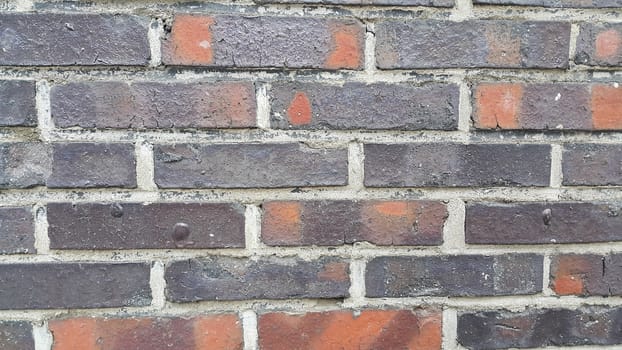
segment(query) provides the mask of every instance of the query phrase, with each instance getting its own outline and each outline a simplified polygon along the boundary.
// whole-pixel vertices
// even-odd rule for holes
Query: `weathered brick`
[[[242,325],[237,315],[233,314],[216,314],[214,315],[204,315],[191,318],[155,318],[151,317],[131,318],[90,318],[84,317],[49,321],[49,328],[54,339],[52,350],[70,350],[81,349],[85,350],[108,349],[156,350],[173,349],[195,350],[208,349],[243,349]]]
[[[400,257],[378,257],[371,260],[367,265],[365,276],[366,292],[367,297],[399,297],[422,296],[484,296],[534,294],[542,291],[543,257],[532,254],[508,254],[496,256],[462,255],[454,256]]]
[[[234,68],[319,68],[332,70],[339,69],[363,69],[364,25],[354,20],[345,20],[297,17],[273,17],[269,16],[249,17],[220,15],[216,16],[207,16],[180,14],[175,16],[170,35],[162,41],[162,54],[163,62],[168,65],[199,66],[208,66]]]
[[[337,5],[378,5],[415,6],[449,7],[453,6],[456,0],[256,0],[257,3],[296,3],[330,5],[334,4]]]
[[[46,263],[24,264],[0,264],[0,309],[44,309],[67,308],[91,308],[133,306],[143,306],[150,305],[151,295],[149,280],[150,268],[149,264],[139,263]]]
[[[350,244],[361,241],[366,241],[379,245],[438,245],[442,243],[442,233],[444,222],[448,215],[446,206],[442,202],[422,201],[364,201],[360,202],[344,201],[270,201],[263,204],[264,213],[262,223],[261,237],[263,242],[269,245],[289,246],[294,245],[335,245]]]
[[[235,204],[181,203],[158,203],[150,204],[128,203],[94,204],[49,203],[47,209],[47,217],[49,225],[48,233],[51,249],[124,249],[165,248],[219,248],[244,247],[244,206]]]
[[[47,186],[51,188],[68,188],[75,187],[79,188],[110,187],[136,188],[136,164],[133,144],[92,143],[59,143],[53,145],[53,156],[51,173],[47,181]]]
[[[0,321],[0,348],[4,350],[35,350],[34,340],[32,326],[30,323],[22,321]]]
[[[31,253],[35,253],[34,242],[34,219],[31,207],[2,207],[0,210],[0,254]]]
[[[551,130],[565,129],[574,130],[609,130],[622,129],[622,89],[613,85],[577,83],[482,83],[475,86],[473,94],[474,98],[474,105],[473,118],[475,129],[518,129]]]
[[[561,295],[573,295],[590,296],[594,295],[605,296],[618,296],[622,295],[622,254],[614,254],[603,256],[588,254],[583,255],[571,254],[553,256],[551,263],[550,280],[550,285],[556,294]]]
[[[563,185],[582,185],[586,186],[595,185],[622,185],[622,169],[619,164],[622,164],[622,146],[618,145],[602,144],[565,144],[563,150],[562,157]]]
[[[154,146],[155,158],[155,182],[161,188],[238,188],[271,187],[324,186],[346,185],[348,170],[347,149],[315,149],[302,144],[291,144],[236,144],[202,145],[185,144],[171,145],[158,145]]]
[[[534,6],[536,6],[566,8],[603,8],[622,7],[622,0],[474,0],[475,5],[476,4],[505,5]]]
[[[437,186],[450,187],[485,186],[548,186],[550,178],[550,145],[520,144],[465,144],[443,143],[424,143],[422,144],[368,144],[364,145],[365,159],[365,185],[371,187],[433,187]]]
[[[458,318],[458,340],[460,344],[470,349],[537,348],[551,346],[598,345],[613,345],[622,343],[622,309],[591,306],[574,309],[528,309],[522,312],[492,311],[460,314]]]
[[[441,349],[441,313],[437,310],[416,309],[418,310],[363,310],[355,315],[350,311],[315,312],[298,315],[283,313],[267,313],[258,317],[259,349],[274,350],[305,349],[313,350],[326,349],[358,349],[362,350],[381,349],[407,349],[430,350]]]
[[[432,129],[441,130],[457,130],[459,95],[458,85],[453,84],[431,84],[419,86],[404,83],[400,84],[375,83],[370,84],[351,82],[339,86],[319,83],[285,83],[273,83],[270,91],[271,99],[271,126],[281,129],[293,128],[298,129],[387,129],[410,130]]]
[[[378,67],[382,69],[397,69],[458,67],[541,68],[566,68],[568,64],[568,54],[570,38],[570,23],[556,22],[531,22],[488,20],[478,20],[460,22],[429,20],[406,21],[398,20],[387,20],[376,23],[376,58]]]
[[[45,66],[94,65],[146,65],[151,57],[147,34],[148,19],[135,16],[94,14],[66,14],[44,13],[16,14],[5,13],[0,15],[0,33],[2,33],[0,56],[0,65],[30,66],[35,65]]]
[[[33,126],[37,125],[37,119],[35,103],[35,85],[34,81],[26,81],[9,80],[5,81],[0,81],[0,126]]]
[[[467,203],[465,230],[466,242],[470,244],[527,244],[572,243],[622,241],[622,216],[619,216],[622,203],[591,203],[569,202],[553,203],[539,202],[499,203],[475,203]]]
[[[582,64],[596,66],[622,66],[622,24],[615,24],[585,23],[580,26],[579,35],[577,39],[577,46],[574,61],[578,64]],[[617,6],[622,8],[622,1],[616,0]]]
[[[254,84],[245,82],[189,83],[172,83],[138,82],[130,84],[126,82],[86,82],[52,86],[51,92],[51,112],[55,125],[59,127],[110,128],[235,128],[252,127],[256,125],[256,105]]]
[[[166,292],[168,300],[175,302],[191,302],[205,300],[285,299],[296,298],[347,298],[350,284],[349,277],[349,264],[347,260],[331,257],[323,257],[316,260],[306,261],[296,258],[284,258],[268,257],[255,259],[215,256],[204,258],[173,262],[166,267],[165,276],[167,285]]]
[[[40,143],[21,142],[19,143],[4,143],[0,144],[0,188],[4,189],[9,188],[27,188],[44,185],[49,175],[51,166],[51,151],[48,144]]]

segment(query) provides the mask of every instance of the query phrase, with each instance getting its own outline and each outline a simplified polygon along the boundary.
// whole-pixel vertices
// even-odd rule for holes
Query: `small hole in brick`
[[[544,224],[548,226],[549,225],[550,225],[552,217],[552,212],[550,208],[546,208],[542,213],[542,216]]]
[[[111,205],[111,215],[114,217],[119,218],[123,216],[123,209],[122,205],[118,203],[115,203]]]
[[[184,240],[188,238],[190,234],[190,230],[188,225],[184,223],[176,223],[174,227],[172,237],[175,241],[179,241]]]

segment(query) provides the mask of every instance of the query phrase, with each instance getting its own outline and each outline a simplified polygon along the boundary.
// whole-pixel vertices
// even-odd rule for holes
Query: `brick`
[[[13,188],[29,188],[44,185],[49,175],[51,166],[51,151],[48,145],[43,143],[25,142],[17,143],[0,143],[0,188],[4,189]]]
[[[529,22],[490,20],[476,20],[459,22],[430,20],[407,21],[399,20],[385,20],[376,24],[376,57],[378,69],[450,68],[454,67],[467,68],[472,67],[493,68],[568,68],[568,54],[570,38],[570,23],[556,22]]]
[[[606,185],[622,185],[622,170],[619,165],[622,164],[622,146],[618,145],[598,144],[566,144],[563,149],[562,158],[563,185],[575,186]]]
[[[58,263],[12,264],[0,265],[0,309],[49,309],[72,308],[92,308],[134,306],[146,306],[151,304],[151,292],[149,283],[150,265],[143,263]]]
[[[298,349],[318,350],[323,349],[358,349],[362,350],[381,349],[413,349],[430,350],[441,349],[441,312],[433,309],[418,309],[414,310],[365,310],[355,313],[348,311],[314,312],[297,315],[285,313],[267,313],[258,317],[259,349],[281,350]]]
[[[254,259],[219,256],[173,262],[166,267],[165,275],[167,300],[174,302],[192,302],[206,300],[286,299],[299,298],[347,298],[350,284],[349,275],[349,262],[340,258],[324,257],[310,261],[305,261],[298,258],[285,258],[267,257]]]
[[[9,80],[0,82],[0,126],[37,126],[37,119],[35,103],[35,85],[34,81],[26,81]]]
[[[107,187],[136,188],[136,162],[134,152],[134,146],[130,144],[88,143],[58,143],[53,145],[53,157],[51,173],[47,181],[47,186],[51,188],[84,188]]]
[[[56,126],[64,128],[77,126],[85,128],[147,128],[151,129],[162,128],[240,128],[256,126],[256,111],[255,90],[253,84],[245,82],[189,83],[172,83],[138,82],[130,84],[126,82],[87,82],[53,86],[51,90],[51,110],[52,118]]]
[[[474,4],[504,5],[534,6],[565,8],[609,8],[622,7],[622,1],[618,0],[473,0]]]
[[[440,187],[501,186],[548,186],[550,178],[550,146],[530,144],[465,144],[443,143],[424,143],[420,144],[368,144],[364,146],[365,158],[364,162],[365,176],[365,185],[371,187]]]
[[[365,275],[366,295],[373,298],[386,297],[445,296],[489,296],[535,294],[542,291],[543,257],[532,254],[507,254],[496,256],[462,255],[450,256],[403,257],[378,257],[371,260],[367,265]]]
[[[465,313],[460,314],[458,318],[458,342],[463,346],[469,349],[536,348],[551,346],[604,345],[622,344],[622,309],[592,306],[574,309],[536,309],[530,308],[523,312],[496,311]]]
[[[613,254],[602,256],[590,254],[578,255],[580,254],[566,254],[553,257],[551,262],[550,281],[550,286],[556,294],[561,295],[598,296],[618,296],[622,295],[622,254]]]
[[[340,245],[363,241],[379,245],[441,245],[443,226],[448,215],[446,205],[440,202],[424,201],[364,201],[360,202],[344,201],[269,201],[262,204],[264,213],[262,223],[261,237],[263,242],[268,245],[284,246],[307,245]]]
[[[474,127],[478,129],[515,129],[538,130],[617,130],[622,129],[622,89],[614,85],[575,83],[480,83],[474,87],[473,116]]]
[[[576,53],[574,59],[575,63],[593,66],[622,66],[622,24],[608,24],[584,23],[580,25],[579,35],[577,39],[577,44]],[[616,0],[617,7],[622,7],[622,1]]]
[[[148,18],[123,15],[33,13],[25,14],[6,14],[0,14],[0,33],[2,33],[2,50],[0,50],[0,65],[29,66],[112,65],[146,65],[150,57],[150,50],[147,35]]]
[[[198,350],[203,349],[243,349],[242,323],[236,314],[209,314],[191,318],[147,317],[112,318],[95,318],[83,317],[49,321],[49,328],[54,339],[52,350],[67,350],[82,349],[86,350],[105,349],[161,350],[170,349]]]
[[[330,5],[377,5],[381,6],[384,5],[407,6],[421,6],[444,7],[452,7],[456,0],[257,0],[258,3],[280,3],[291,4],[296,3]]]
[[[4,350],[35,350],[34,340],[32,326],[30,323],[23,321],[0,321],[0,348]]]
[[[2,207],[0,210],[0,254],[31,253],[35,253],[34,242],[34,219],[31,207]]]
[[[347,149],[315,149],[302,144],[291,144],[235,144],[201,145],[196,144],[158,145],[154,146],[155,158],[155,182],[161,188],[238,188],[271,187],[324,186],[337,186],[347,184],[348,168]]]
[[[271,103],[271,127],[282,129],[386,129],[409,130],[457,130],[459,90],[456,84],[430,84],[419,86],[405,83],[399,84],[375,83],[371,84],[348,82],[340,86],[318,83],[293,83],[284,82],[272,84],[270,91]]]
[[[466,242],[470,244],[528,244],[605,242],[622,240],[622,216],[620,216],[620,203],[609,203],[565,202],[557,203],[535,202],[501,203],[475,203],[467,203],[465,231]]]
[[[79,204],[63,203],[49,203],[47,209],[47,216],[49,225],[48,232],[51,249],[116,249],[199,248],[221,248],[244,247],[244,207],[237,204],[179,203],[155,203],[151,204],[125,203],[102,204],[98,203]]]
[[[186,15],[175,15],[170,35],[162,41],[162,60],[168,65],[224,67],[228,68],[318,68],[331,70],[342,69],[363,69],[364,36],[365,28],[363,24],[354,20],[344,20],[297,17],[273,17],[269,16],[249,17],[220,15],[216,16]]]

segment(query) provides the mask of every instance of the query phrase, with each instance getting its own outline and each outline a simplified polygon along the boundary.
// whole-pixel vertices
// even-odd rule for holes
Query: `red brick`
[[[622,66],[622,25],[618,23],[597,23],[589,22],[580,25],[579,34],[577,41],[576,55],[574,59],[576,63],[594,66],[602,66],[617,67]],[[618,7],[622,6],[622,2],[619,2]]]
[[[112,349],[153,350],[176,349],[192,350],[215,349],[243,349],[242,325],[238,317],[234,314],[200,316],[192,318],[90,318],[86,317],[49,321],[49,328],[54,339],[52,350],[97,350]]]
[[[379,245],[437,245],[442,243],[442,229],[448,214],[444,203],[428,201],[307,201],[300,202],[286,201],[272,201],[263,204],[264,215],[262,223],[262,241],[269,245],[291,246],[296,245],[335,245],[350,244],[361,241],[366,241]]]
[[[427,310],[418,309],[414,311],[408,310],[366,310],[358,312],[340,311],[309,313],[299,315],[280,313],[267,313],[259,317],[259,343],[260,349],[273,350],[305,349],[309,350],[332,349],[356,350],[391,349],[407,349],[426,350],[441,349],[441,311],[431,309]]]
[[[593,128],[596,130],[618,130],[622,129],[622,88],[609,85],[593,85],[591,93],[591,101]]]
[[[622,295],[622,254],[612,254],[603,256],[591,254],[567,254],[563,255],[554,256],[551,263],[550,281],[550,285],[554,292],[559,295],[600,296],[617,296]]]

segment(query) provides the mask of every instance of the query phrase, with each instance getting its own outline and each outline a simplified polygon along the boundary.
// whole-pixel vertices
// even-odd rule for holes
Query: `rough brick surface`
[[[529,309],[525,312],[515,313],[503,311],[495,311],[460,314],[458,320],[458,339],[460,344],[470,349],[532,348],[551,346],[602,345],[609,345],[622,343],[622,309],[618,308],[594,307],[582,307],[578,309]]]
[[[33,126],[37,124],[35,104],[35,85],[34,81],[6,80],[0,82],[0,126]]]
[[[32,331],[32,326],[30,323],[22,321],[2,321],[0,324],[0,348],[4,350],[35,350],[35,346]]]
[[[425,310],[419,309],[414,311],[408,310],[364,310],[356,315],[348,311],[319,312],[296,315],[281,313],[268,313],[260,316],[258,325],[259,331],[259,348],[269,350],[307,349],[311,350],[328,349],[359,349],[363,350],[380,349],[410,349],[433,350],[441,350],[441,313],[437,310]]]
[[[595,295],[606,296],[617,296],[622,295],[622,254],[614,254],[603,256],[588,254],[566,254],[553,257],[551,262],[550,281],[550,285],[554,292],[559,295],[572,295],[591,296]]]
[[[210,145],[177,144],[173,146],[159,145],[155,147],[155,182],[161,188],[237,188],[266,187],[327,186],[346,185],[348,170],[347,149],[315,149],[302,144],[256,144]]]
[[[0,254],[31,253],[35,253],[34,242],[34,219],[31,207],[4,207],[0,209]]]
[[[206,315],[190,318],[153,318],[149,317],[133,318],[75,318],[49,321],[49,327],[54,339],[52,350],[97,349],[118,349],[151,350],[179,349],[190,350],[213,349],[229,349],[234,350],[243,348],[243,341],[241,320],[234,314],[221,314],[219,315]]]
[[[564,68],[568,66],[568,51],[570,39],[570,24],[561,22],[478,21],[455,22],[428,20],[408,21],[388,20],[376,23],[376,58],[378,67],[382,69],[396,69],[463,67],[540,68]]]
[[[300,245],[334,245],[351,244],[355,242],[364,241],[379,245],[437,245],[442,243],[442,233],[444,222],[448,215],[446,207],[443,203],[427,201],[365,201],[361,202],[343,201],[271,201],[263,204],[262,241],[269,245],[283,246]]]
[[[21,142],[19,143],[4,143],[0,144],[0,188],[27,188],[44,185],[49,175],[51,167],[51,150],[47,145],[40,143]]]
[[[622,25],[618,24],[607,24],[585,23],[580,26],[579,35],[577,39],[577,45],[575,57],[575,63],[596,66],[622,66]],[[615,1],[618,7],[622,7],[622,1]]]
[[[255,259],[212,256],[205,258],[173,262],[166,268],[165,277],[167,285],[167,299],[174,302],[189,302],[205,300],[283,299],[304,298],[343,298],[348,296],[349,281],[349,261],[338,258],[325,257],[307,262],[297,258],[282,258],[268,257]]]
[[[149,283],[150,265],[142,263],[35,263],[33,264],[6,264],[0,265],[0,309],[45,309],[68,308],[91,308],[133,306],[145,306],[151,303],[151,293]]]
[[[555,83],[539,83],[535,84],[517,83],[483,83],[476,86],[473,93],[474,101],[473,119],[475,128],[482,129],[517,129],[540,130],[613,130],[622,129],[622,113],[619,109],[622,105],[622,89],[613,84]]]
[[[574,7],[579,8],[601,8],[622,7],[622,0],[473,0],[474,4],[508,5],[520,5],[533,6],[556,7],[562,8],[566,7],[570,8]]]
[[[423,144],[365,144],[365,185],[371,187],[442,187],[491,186],[545,186],[549,184],[550,176],[550,145],[538,145],[480,144],[427,143]]]
[[[330,5],[334,4],[339,5],[389,5],[412,6],[422,6],[445,7],[452,7],[456,0],[256,0],[256,2],[265,4],[272,3],[292,3],[315,4]]]
[[[368,264],[365,274],[366,296],[371,297],[445,296],[474,296],[535,294],[542,290],[542,257],[534,254],[509,254],[507,255],[491,256],[469,255],[417,257],[380,257],[372,259]]]
[[[622,240],[622,220],[620,203],[589,203],[573,202],[551,203],[540,202],[532,203],[527,202],[506,204],[502,203],[482,203],[475,202],[467,204],[466,210],[466,221],[465,228],[466,242],[472,244],[535,244],[558,243],[580,243],[618,241]]]
[[[53,156],[51,173],[47,181],[47,186],[53,188],[69,188],[73,187],[80,188],[109,187],[136,188],[136,163],[133,144],[93,143],[61,143],[53,145]]]
[[[51,94],[52,119],[57,127],[110,128],[236,128],[256,126],[256,111],[255,90],[253,84],[241,82],[196,83],[170,83],[140,82],[131,84],[124,82],[89,82],[53,86]]]
[[[132,249],[155,248],[217,248],[244,247],[244,207],[240,205],[192,203],[157,203],[144,205],[135,203],[91,204],[49,203],[47,209],[47,215],[49,226],[50,248],[55,249]]]
[[[1,36],[0,65],[28,66],[33,65],[43,66],[94,65],[146,65],[151,57],[147,35],[149,19],[135,16],[92,14],[54,14],[50,13],[30,14],[14,14],[2,13],[0,17],[0,30]]]
[[[562,157],[563,184],[573,186],[587,186],[594,185],[598,186],[607,185],[622,185],[622,169],[620,165],[622,162],[622,146],[618,145],[592,144],[568,144],[564,146]]]
[[[273,83],[270,93],[271,101],[271,126],[281,129],[386,129],[411,130],[432,129],[441,130],[453,130],[457,129],[459,97],[458,86],[453,84],[435,84],[419,86],[408,84],[395,84],[377,83],[368,85],[363,83],[347,83],[340,86],[315,83]]]
[[[277,68],[319,68],[332,70],[337,69],[361,69],[363,65],[364,33],[364,25],[351,19],[345,20],[312,18],[274,17],[263,16],[259,17],[225,16],[175,15],[170,34],[162,43],[162,54],[164,63],[170,65],[225,67],[229,68],[254,67]]]

